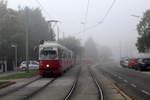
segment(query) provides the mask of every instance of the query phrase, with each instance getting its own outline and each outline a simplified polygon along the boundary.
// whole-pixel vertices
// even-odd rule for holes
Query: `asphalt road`
[[[129,69],[120,67],[117,65],[109,64],[111,65],[101,65],[97,66],[98,70],[106,74],[107,75],[117,83],[128,95],[134,98],[136,98],[136,100],[150,100],[150,75],[146,74],[145,73],[145,72],[136,71],[132,69]],[[150,72],[146,72],[146,73],[150,73]]]

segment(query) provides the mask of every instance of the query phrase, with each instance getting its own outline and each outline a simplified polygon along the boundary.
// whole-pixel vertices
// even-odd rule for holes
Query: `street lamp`
[[[15,48],[15,65],[17,69],[17,45],[13,45],[15,44],[11,45],[12,48]],[[14,67],[14,69],[15,69],[15,68]]]
[[[140,18],[140,16],[132,14],[131,16],[136,18]]]

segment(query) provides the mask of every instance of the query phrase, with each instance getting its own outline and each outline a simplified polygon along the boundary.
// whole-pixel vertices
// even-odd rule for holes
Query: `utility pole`
[[[17,68],[17,45],[13,45],[15,44],[11,45],[11,47],[15,49],[15,68],[13,69]]]
[[[65,37],[65,33],[63,31],[63,40]]]
[[[59,26],[57,24],[57,33],[58,37],[57,35],[57,41],[59,41]]]
[[[29,48],[29,32],[28,28],[29,22],[28,9],[26,12],[26,60],[27,72],[29,72],[29,50],[28,52]]]
[[[122,57],[122,44],[120,40],[119,42],[119,46],[120,56],[120,61]]]

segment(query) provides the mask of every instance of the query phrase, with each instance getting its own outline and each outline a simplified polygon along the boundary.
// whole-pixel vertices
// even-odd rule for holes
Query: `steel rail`
[[[27,100],[31,98],[38,93],[44,89],[49,85],[53,83],[57,78],[53,78],[53,79],[49,81],[49,82],[38,89],[29,94],[24,97],[18,100]]]
[[[49,85],[54,82],[54,81],[58,78],[60,77],[56,77],[56,78],[54,78],[48,82],[48,83],[44,85],[40,88],[27,95],[25,95],[27,96],[20,99],[18,100],[27,100],[31,98],[38,93],[44,89]],[[68,69],[67,71],[69,71]]]
[[[13,89],[11,89],[5,92],[1,93],[0,92],[0,97],[3,97],[8,95],[19,90],[20,89],[21,89],[30,84],[42,78],[40,77],[38,77],[20,86]]]
[[[70,90],[64,99],[65,100],[70,100],[72,95],[74,92],[76,88],[80,74],[81,70],[81,66],[80,65],[79,71],[77,73],[76,77]]]
[[[98,80],[96,76],[90,67],[88,67],[90,73],[93,80],[97,87],[99,96],[99,100],[104,100],[104,96],[103,91],[101,87],[101,84]]]

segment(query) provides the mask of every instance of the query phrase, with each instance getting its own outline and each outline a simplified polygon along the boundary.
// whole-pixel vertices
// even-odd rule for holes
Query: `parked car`
[[[129,68],[134,69],[135,69],[136,65],[137,67],[137,62],[139,58],[131,58],[129,61],[128,66]]]
[[[141,58],[137,60],[137,64],[135,68],[136,69],[142,71],[143,70],[150,69],[150,58]]]
[[[29,70],[35,70],[39,69],[39,62],[35,61],[29,61]],[[28,62],[24,61],[20,64],[19,68],[24,71],[27,70],[27,63]]]
[[[120,60],[120,65],[123,67],[128,67],[129,60],[130,59],[125,57]]]

